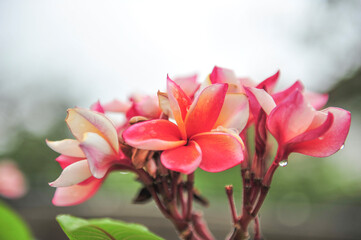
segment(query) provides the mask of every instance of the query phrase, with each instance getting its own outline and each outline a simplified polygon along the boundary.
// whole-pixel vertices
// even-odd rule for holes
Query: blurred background
[[[116,98],[124,101],[133,92],[156,94],[158,90],[164,90],[167,72],[171,77],[198,73],[199,81],[203,80],[215,65],[232,69],[241,77],[248,77],[260,82],[280,69],[282,75],[277,89],[282,89],[300,78],[309,90],[330,93],[329,105],[345,108],[352,112],[352,126],[344,149],[324,160],[293,154],[287,166],[277,171],[268,197],[261,211],[262,231],[266,239],[361,239],[361,233],[361,114],[361,1],[355,1],[224,1],[220,2],[210,1],[50,1],[0,0],[0,159],[13,159],[25,175],[28,192],[21,198],[13,200],[0,196],[1,200],[11,206],[27,223],[36,239],[67,239],[54,219],[57,214],[67,213],[82,217],[110,217],[144,224],[156,233],[167,239],[177,239],[172,226],[158,211],[152,202],[146,205],[132,205],[131,201],[140,186],[131,174],[112,173],[94,198],[78,206],[62,208],[53,206],[51,200],[55,189],[50,188],[47,183],[55,179],[62,170],[54,160],[58,156],[46,146],[45,139],[59,140],[70,136],[65,123],[66,109],[76,106],[88,107],[96,101],[106,102]],[[235,196],[239,207],[241,198],[239,169],[235,168],[223,173],[213,174],[200,171],[196,172],[196,183],[204,195],[210,199],[211,205],[206,209],[196,206],[203,211],[217,239],[222,239],[231,230],[230,215],[223,185],[233,183],[236,189]]]

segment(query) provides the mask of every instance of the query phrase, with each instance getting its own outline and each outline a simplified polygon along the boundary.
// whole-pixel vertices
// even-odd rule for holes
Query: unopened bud
[[[141,116],[136,116],[132,117],[129,121],[129,124],[132,125],[136,123],[143,122],[143,121],[147,121],[148,119],[148,118]]]
[[[225,188],[226,192],[228,195],[232,195],[233,193],[233,185],[226,185]]]
[[[157,166],[154,160],[155,159],[150,158],[152,159],[148,159],[145,165],[146,170],[149,174],[151,176],[154,178],[156,178],[157,168]]]
[[[146,150],[133,148],[132,150],[132,154],[133,153],[131,158],[132,162],[135,167],[135,168],[139,169],[143,167],[144,167],[146,161],[148,157],[149,151],[150,150]]]

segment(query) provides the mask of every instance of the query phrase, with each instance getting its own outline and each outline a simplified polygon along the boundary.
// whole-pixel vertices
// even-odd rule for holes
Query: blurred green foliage
[[[33,239],[30,231],[27,226],[21,218],[8,206],[4,203],[0,201],[0,239],[9,240],[13,239],[16,240],[29,240]]]

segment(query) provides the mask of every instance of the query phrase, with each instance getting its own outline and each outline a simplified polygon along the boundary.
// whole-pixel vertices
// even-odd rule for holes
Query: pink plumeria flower
[[[331,155],[338,151],[343,146],[350,127],[351,116],[349,112],[339,108],[331,107],[318,111],[308,102],[306,98],[299,89],[296,89],[277,105],[273,98],[267,92],[261,89],[249,88],[249,94],[253,94],[267,115],[267,128],[277,141],[279,145],[278,162],[286,159],[291,152],[296,152],[307,155],[317,157],[326,157]]]
[[[48,185],[53,187],[57,187],[53,200],[54,205],[63,206],[78,204],[90,198],[97,190],[108,172],[116,165],[130,165],[129,161],[122,153],[119,149],[119,145],[117,133],[115,128],[111,121],[102,114],[94,111],[78,108],[68,109],[68,115],[66,119],[69,128],[76,139],[67,139],[59,141],[47,141],[48,146],[57,152],[61,154],[57,159],[63,169],[61,174],[58,179]]]
[[[166,168],[187,174],[194,172],[198,166],[202,169],[209,172],[219,172],[230,168],[240,163],[243,159],[243,144],[241,139],[237,135],[227,131],[220,132],[211,130],[215,128],[217,122],[221,126],[227,118],[228,111],[221,112],[227,90],[227,84],[215,84],[205,88],[193,102],[181,88],[173,81],[168,76],[167,85],[167,92],[170,108],[177,125],[170,121],[160,119],[147,121],[135,124],[130,127],[123,132],[123,138],[127,144],[136,148],[149,150],[160,151],[164,150],[161,156],[161,161]]]
[[[27,187],[24,175],[23,174],[19,169],[17,165],[14,161],[10,160],[4,160],[0,162],[0,195],[4,196],[4,197],[12,199],[19,198],[23,196],[24,196],[27,191]]]

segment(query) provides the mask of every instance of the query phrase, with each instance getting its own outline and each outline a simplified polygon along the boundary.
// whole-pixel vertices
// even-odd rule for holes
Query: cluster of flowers
[[[158,97],[142,96],[134,96],[126,103],[117,100],[103,105],[98,102],[93,105],[90,110],[79,108],[69,109],[66,121],[75,138],[58,141],[47,141],[48,146],[61,155],[56,159],[63,169],[61,176],[49,185],[57,188],[53,201],[54,205],[63,206],[78,204],[90,198],[97,190],[109,172],[115,170],[127,170],[139,173],[140,169],[154,179],[166,169],[188,175],[194,172],[198,167],[208,172],[220,172],[240,164],[243,169],[249,169],[256,179],[262,179],[262,186],[269,186],[275,169],[280,165],[285,165],[290,153],[295,152],[317,157],[327,157],[342,148],[350,126],[350,113],[342,109],[331,107],[319,111],[326,103],[328,99],[327,94],[318,94],[305,90],[302,83],[298,81],[288,88],[279,92],[273,92],[279,77],[279,72],[258,84],[247,78],[237,78],[231,70],[215,67],[202,84],[197,83],[197,76],[174,79],[167,78],[167,92],[158,92]],[[278,150],[271,167],[265,160],[270,151],[269,143],[267,139],[268,132],[278,141]],[[247,131],[251,125],[255,125],[255,157],[250,157],[250,150],[247,141]],[[126,120],[118,124],[111,120],[110,115],[115,112],[123,113]]]

